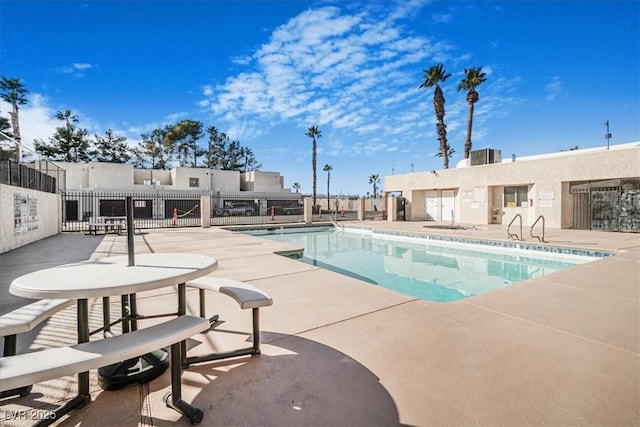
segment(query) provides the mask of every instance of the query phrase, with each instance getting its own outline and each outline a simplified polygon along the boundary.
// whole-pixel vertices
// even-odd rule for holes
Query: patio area
[[[640,234],[548,229],[545,235],[549,245],[619,252],[610,257],[460,301],[445,303],[423,301],[275,254],[292,246],[220,228],[151,229],[135,235],[135,252],[184,252],[208,255],[219,259],[215,276],[245,281],[270,293],[275,305],[260,309],[262,356],[196,364],[183,372],[183,398],[204,410],[203,426],[226,425],[294,426],[391,425],[637,425],[640,421]],[[92,402],[55,423],[61,426],[149,426],[190,425],[177,412],[165,407],[161,397],[170,389],[169,371],[149,383],[130,385],[118,391],[102,391],[91,371]],[[17,276],[49,266],[77,260],[127,254],[126,235],[93,236],[72,233],[55,236],[0,255],[0,314],[26,303],[8,293],[9,284]],[[207,334],[194,335],[188,342],[189,355],[246,346],[251,336],[251,315],[226,296],[207,292],[207,310],[220,315],[221,324]],[[20,411],[48,410],[74,395],[75,375],[35,385],[30,396],[0,401],[0,424],[8,426],[32,425],[35,420]],[[18,337],[19,352],[75,343],[75,306],[62,311],[28,335]],[[508,241],[504,225],[451,230],[425,227],[434,223],[365,221],[352,224],[365,227],[503,241]],[[149,314],[174,310],[175,299],[170,288],[137,295],[139,312]],[[89,302],[92,326],[101,326],[101,301]],[[198,315],[198,291],[189,290],[188,312]],[[156,319],[143,322],[141,327],[163,321]]]

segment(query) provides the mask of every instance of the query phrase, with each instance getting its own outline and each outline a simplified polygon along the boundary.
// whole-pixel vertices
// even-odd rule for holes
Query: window
[[[199,178],[189,178],[189,186],[192,187],[199,187]]]
[[[504,187],[504,207],[512,208],[517,207],[528,207],[528,190],[527,186],[516,186],[514,187]]]

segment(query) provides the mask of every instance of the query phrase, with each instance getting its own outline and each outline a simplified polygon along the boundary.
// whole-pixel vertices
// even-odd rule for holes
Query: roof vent
[[[470,165],[472,166],[490,164],[497,163],[501,163],[501,151],[493,149],[481,149],[481,150],[470,151]]]

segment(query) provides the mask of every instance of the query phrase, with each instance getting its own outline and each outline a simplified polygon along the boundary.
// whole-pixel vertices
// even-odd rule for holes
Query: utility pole
[[[606,127],[606,131],[605,138],[607,141],[607,150],[609,150],[610,142],[612,135],[613,134],[609,133],[609,121],[608,119],[605,123]]]

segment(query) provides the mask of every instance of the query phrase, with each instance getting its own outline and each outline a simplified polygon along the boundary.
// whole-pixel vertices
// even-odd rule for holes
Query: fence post
[[[211,197],[208,195],[202,195],[200,199],[201,228],[210,228],[211,224]]]
[[[303,208],[304,214],[304,222],[308,224],[312,223],[313,221],[313,212],[312,199],[309,197],[305,197],[303,202],[304,210]]]

